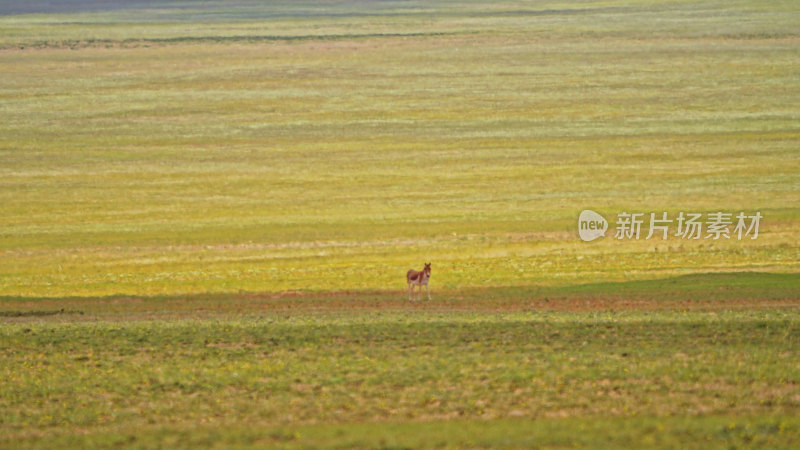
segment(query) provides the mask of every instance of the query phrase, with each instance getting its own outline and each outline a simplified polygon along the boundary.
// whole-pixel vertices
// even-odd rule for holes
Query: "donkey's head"
[[[430,276],[431,272],[431,263],[425,263],[425,265],[423,271],[424,272],[429,276]]]

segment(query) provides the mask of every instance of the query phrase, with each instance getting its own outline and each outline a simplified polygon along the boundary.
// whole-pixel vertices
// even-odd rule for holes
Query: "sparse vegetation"
[[[788,446],[796,444],[800,398],[797,364],[800,330],[795,297],[776,303],[675,302],[615,303],[596,311],[591,297],[531,301],[530,294],[476,293],[478,305],[468,302],[392,304],[381,298],[289,298],[254,301],[243,298],[169,300],[124,306],[136,299],[110,299],[117,307],[82,300],[96,310],[81,316],[55,316],[44,322],[25,317],[2,327],[2,400],[4,437],[18,443],[50,442],[75,445],[127,443],[135,446],[231,444],[348,445],[376,446],[387,437],[400,446],[478,445],[529,446],[536,443],[563,446],[588,445],[606,441],[639,445],[710,439],[718,444]],[[573,435],[563,429],[589,426],[589,434]],[[529,302],[527,310],[507,311],[502,307]],[[613,430],[604,430],[587,419],[598,420]],[[443,431],[423,424],[444,422]],[[479,427],[462,435],[454,429]],[[91,430],[87,435],[76,435],[74,430]],[[562,431],[549,435],[550,426]]]

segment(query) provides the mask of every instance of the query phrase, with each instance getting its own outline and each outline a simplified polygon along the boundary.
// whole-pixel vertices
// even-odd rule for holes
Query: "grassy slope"
[[[20,444],[59,443],[78,445],[123,442],[147,446],[157,443],[254,443],[260,441],[316,444],[374,443],[387,436],[404,446],[478,442],[495,445],[547,442],[575,445],[609,440],[636,443],[681,442],[699,437],[717,442],[797,444],[798,367],[787,362],[797,358],[800,329],[795,306],[759,310],[755,300],[742,311],[656,310],[566,312],[533,310],[516,312],[438,312],[415,308],[355,312],[346,306],[326,312],[303,308],[200,320],[161,318],[157,320],[110,321],[100,316],[19,320],[2,327],[2,424],[4,439]],[[454,437],[459,421],[435,430],[427,423],[454,420],[483,423],[468,433]],[[566,431],[588,427],[585,434],[571,438]],[[606,430],[589,420],[600,419],[614,430]],[[416,430],[427,432],[419,437],[404,434]],[[561,431],[547,436],[549,427]],[[519,427],[508,436],[504,430]]]
[[[707,274],[660,280],[544,288],[498,288],[439,293],[433,302],[410,303],[400,294],[387,292],[295,295],[231,294],[145,298],[129,297],[39,300],[4,298],[2,304],[0,407],[6,412],[0,422],[4,443],[27,446],[290,446],[430,447],[435,446],[571,447],[600,445],[724,447],[746,445],[790,448],[797,445],[800,372],[790,361],[797,359],[800,328],[797,311],[800,276],[775,274]]]
[[[797,46],[791,2],[762,11],[754,2],[668,6],[653,4],[619,5],[495,4],[390,5],[356,13],[360,5],[339,4],[341,14],[318,13],[305,4],[225,10],[145,10],[0,18],[2,120],[0,124],[0,259],[0,294],[36,297],[291,290],[380,289],[402,286],[402,273],[424,260],[432,260],[441,287],[586,283],[722,270],[797,271],[798,111]],[[613,218],[621,211],[763,212],[765,218],[757,241],[597,242],[583,246],[574,233],[578,212],[588,206]]]

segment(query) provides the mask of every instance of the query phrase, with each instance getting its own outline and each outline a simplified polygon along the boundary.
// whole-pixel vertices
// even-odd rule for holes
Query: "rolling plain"
[[[22,4],[0,2],[0,411],[0,447],[471,447],[796,448],[800,442],[800,125],[800,11],[795,2],[505,1],[158,2],[153,1]],[[647,219],[640,239],[615,238],[615,225],[623,212],[676,218],[682,213],[762,214],[758,236],[682,239],[675,220],[666,239],[647,237]],[[432,262],[432,300],[408,301],[404,272]],[[578,214],[589,208],[610,221],[607,236],[588,243],[578,238]]]

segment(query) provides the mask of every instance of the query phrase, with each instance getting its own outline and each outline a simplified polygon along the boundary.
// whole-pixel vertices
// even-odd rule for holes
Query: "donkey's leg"
[[[410,302],[412,300],[411,295],[412,295],[413,285],[410,283],[408,283],[408,297]]]
[[[426,289],[427,297],[428,295],[428,300],[431,300],[431,298],[428,284],[426,283],[425,285]],[[420,286],[420,290],[421,292],[421,288]]]

